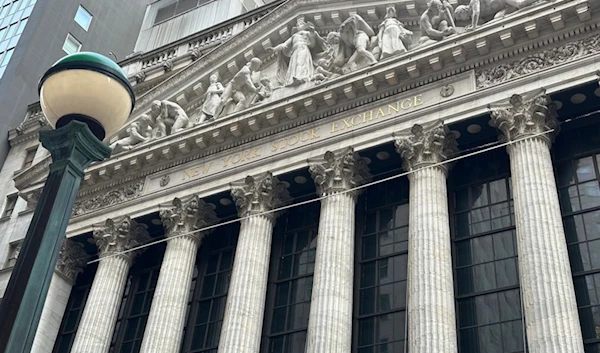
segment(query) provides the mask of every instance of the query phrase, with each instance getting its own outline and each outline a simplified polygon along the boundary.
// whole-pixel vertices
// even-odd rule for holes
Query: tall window
[[[311,299],[320,207],[319,203],[315,202],[290,209],[278,220],[274,235],[275,243],[273,259],[278,259],[272,262],[271,281],[269,288],[268,310],[269,314],[265,329],[267,333],[266,352],[271,353],[304,353]]]
[[[198,263],[196,273],[202,273],[200,279],[196,279],[189,312],[182,352],[191,353],[216,353],[219,341],[222,322],[224,314],[233,263],[236,242],[239,231],[239,223],[218,228],[203,244],[198,257]]]
[[[77,23],[86,31],[88,30],[91,23],[93,17],[92,16],[87,10],[80,5],[77,10],[74,20]]]
[[[81,48],[82,44],[74,37],[70,34],[68,34],[66,38],[62,48],[65,53],[69,54],[73,54],[79,52]]]
[[[600,133],[600,123],[574,130],[564,131],[558,135],[553,151],[557,160],[555,163],[560,202],[575,289],[586,353],[600,353],[600,168],[600,140],[596,134]]]
[[[453,186],[452,200],[453,222],[453,243],[459,340],[459,353],[511,353],[524,351],[524,339],[518,275],[517,254],[514,214],[510,179],[507,175],[509,171],[508,156],[504,150],[498,150],[460,161],[450,173]]]
[[[85,305],[97,267],[98,265],[94,264],[85,269],[83,273],[79,275],[73,288],[70,295],[62,321],[58,334],[53,351],[53,353],[69,353],[75,338],[75,336]]]
[[[185,12],[188,11],[212,1],[213,0],[179,0],[159,9],[158,9],[154,24],[161,22]]]
[[[150,246],[147,251],[137,258],[130,272],[124,295],[121,304],[110,351],[112,353],[139,353],[146,324],[158,278],[161,263],[165,248],[164,244]]]
[[[355,336],[358,353],[405,353],[406,327],[406,300],[407,278],[408,242],[408,181],[406,177],[393,180],[367,188],[364,218],[358,232],[360,236],[359,245],[360,251],[359,268],[358,313],[358,332]]]
[[[7,196],[4,208],[2,215],[2,218],[7,218],[11,216],[14,210],[17,201],[18,195],[14,194],[16,195],[11,195]]]
[[[24,161],[21,169],[25,169],[30,167],[32,164],[36,153],[38,148],[38,146],[36,146],[26,150],[26,153]]]

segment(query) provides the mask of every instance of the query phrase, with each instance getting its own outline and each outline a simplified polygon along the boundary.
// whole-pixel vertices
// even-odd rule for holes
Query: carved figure
[[[265,76],[263,76],[260,80],[261,85],[256,95],[255,95],[251,104],[256,104],[261,102],[265,99],[271,96],[273,92],[273,88],[271,82],[269,78]]]
[[[378,37],[381,54],[380,59],[383,59],[406,52],[412,41],[412,32],[404,28],[404,25],[396,17],[396,10],[394,6],[388,6],[387,9],[385,18],[379,27]]]
[[[205,100],[203,105],[201,114],[196,124],[202,124],[208,117],[208,121],[215,116],[215,112],[221,101],[221,95],[224,91],[224,87],[219,81],[219,73],[215,71],[210,77],[210,84],[205,94]]]
[[[153,138],[158,138],[172,134],[187,128],[190,124],[189,118],[183,109],[177,104],[166,100],[160,101],[156,100],[151,103],[151,114],[155,119],[155,126],[152,134]]]
[[[340,27],[341,38],[346,48],[346,54],[349,50],[352,53],[349,57],[343,70],[345,72],[353,71],[359,68],[374,64],[378,61],[375,56],[369,50],[371,39],[376,34],[360,15],[354,14],[344,21]]]
[[[278,58],[278,75],[281,82],[284,86],[296,86],[312,80],[314,72],[313,63],[313,56],[326,50],[326,45],[325,41],[315,30],[314,26],[311,22],[307,22],[301,17],[297,19],[297,25],[292,30],[292,35],[287,41],[272,48],[267,49],[268,52],[277,52],[281,53]],[[285,63],[284,56],[290,58],[288,64]]]
[[[247,93],[257,93],[259,89],[252,81],[252,74],[258,70],[262,64],[261,60],[257,58],[252,58],[247,64],[234,75],[230,82],[226,85],[222,95],[220,104],[215,110],[214,120],[218,118],[224,113],[225,108],[232,104],[234,104],[232,112],[240,111],[246,108],[249,102],[246,96]]]
[[[484,22],[502,18],[507,15],[518,10],[531,5],[540,0],[470,0],[469,5],[459,5],[454,11],[454,16],[457,21],[466,21],[471,20],[471,24],[465,27],[466,30],[474,30],[478,25],[480,18],[484,19]]]
[[[142,114],[138,120],[132,123],[128,129],[129,136],[122,138],[111,144],[110,148],[112,148],[114,153],[131,150],[139,144],[149,141],[152,137],[152,118],[146,114]]]
[[[438,41],[440,41],[447,37],[456,33],[452,13],[453,7],[446,1],[442,2],[441,0],[431,0],[426,11],[421,16],[419,21],[421,33],[420,45],[429,44]]]

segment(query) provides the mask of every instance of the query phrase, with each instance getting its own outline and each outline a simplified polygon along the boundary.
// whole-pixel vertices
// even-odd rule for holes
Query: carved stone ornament
[[[190,56],[194,61],[198,59],[201,55],[201,53],[200,49],[196,48],[195,48],[191,50],[190,51]]]
[[[164,187],[168,185],[170,181],[170,175],[166,175],[160,178],[159,185],[162,187]]]
[[[401,156],[403,160],[403,168],[407,171],[411,171],[426,166],[443,162],[458,151],[456,140],[454,136],[444,124],[442,121],[437,121],[424,125],[415,124],[410,131],[396,134],[395,139],[396,150]],[[449,166],[445,164],[441,167],[447,172]]]
[[[523,95],[515,94],[510,98],[508,103],[490,106],[490,113],[493,124],[499,130],[502,135],[500,140],[507,141],[512,141],[532,135],[555,130],[551,133],[539,136],[550,143],[557,132],[558,128],[558,123],[556,115],[556,106],[545,93],[545,90],[539,90]]]
[[[485,69],[477,72],[477,89],[498,85],[500,83],[526,75],[540,71],[547,68],[569,62],[576,59],[596,53],[600,52],[600,33],[592,36],[568,43],[558,47],[545,50],[506,64],[501,64],[494,67]]]
[[[367,160],[358,156],[351,147],[335,152],[327,151],[322,158],[311,160],[309,170],[314,180],[317,189],[317,193],[321,196],[352,189],[368,180],[371,177],[368,171]]]
[[[238,213],[240,217],[244,217],[268,211],[282,206],[286,204],[291,200],[287,190],[288,184],[281,182],[269,172],[267,172],[255,177],[249,176],[242,181],[236,182],[231,184],[232,189],[231,193],[237,207]],[[272,212],[269,216],[276,217]]]
[[[93,238],[99,250],[100,257],[120,254],[128,258],[131,262],[135,256],[135,252],[129,252],[122,254],[122,252],[132,249],[149,241],[150,239],[145,225],[139,223],[127,216],[112,219],[108,219],[103,225],[93,226]]]
[[[141,194],[144,184],[143,180],[132,184],[120,186],[119,188],[111,190],[107,192],[101,192],[91,197],[75,202],[72,213],[73,217],[79,216],[88,213],[97,209],[110,206],[127,201],[131,200],[137,197]]]
[[[444,98],[450,97],[455,91],[455,89],[453,85],[451,84],[449,84],[441,88],[440,92],[440,96]]]
[[[173,70],[174,66],[173,61],[169,60],[168,60],[164,62],[162,66],[165,72],[169,72]]]
[[[144,71],[139,71],[135,76],[136,83],[139,83],[137,84],[144,82],[147,76],[146,72]]]
[[[190,233],[202,228],[216,223],[218,219],[214,210],[215,206],[204,201],[194,195],[183,199],[175,198],[170,206],[160,208],[160,214],[165,230],[166,237]],[[188,234],[195,239],[201,239],[203,235],[207,234],[206,232],[198,233]]]
[[[76,242],[68,239],[64,239],[56,267],[56,271],[74,283],[78,274],[82,272],[84,267],[86,266],[88,254],[85,251],[82,244]]]

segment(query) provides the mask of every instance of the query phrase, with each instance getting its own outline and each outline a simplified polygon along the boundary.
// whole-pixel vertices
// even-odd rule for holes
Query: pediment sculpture
[[[436,43],[456,34],[476,29],[480,25],[493,21],[532,5],[541,0],[470,0],[467,6],[465,0],[455,8],[448,0],[429,0],[425,10],[418,19],[419,28],[409,29],[398,19],[395,4],[387,5],[384,19],[378,24],[371,19],[367,21],[358,14],[354,13],[344,20],[337,29],[322,37],[315,25],[301,16],[297,18],[290,37],[282,42],[265,49],[270,54],[276,53],[276,61],[253,57],[226,82],[222,81],[217,67],[211,75],[198,112],[191,113],[193,122],[179,104],[165,100],[152,102],[150,111],[142,115],[126,129],[127,134],[111,145],[115,153],[131,150],[152,140],[173,134],[190,127],[208,123],[273,99],[283,98],[302,89],[306,89],[351,72],[358,70],[418,48]]]

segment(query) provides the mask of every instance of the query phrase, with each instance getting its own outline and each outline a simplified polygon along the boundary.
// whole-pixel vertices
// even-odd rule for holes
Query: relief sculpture
[[[257,58],[253,58],[235,74],[229,83],[225,86],[219,106],[215,110],[215,119],[225,115],[243,110],[249,105],[250,101],[251,95],[257,93],[260,88],[255,85],[252,79],[252,74],[258,71],[263,62]]]
[[[151,115],[155,120],[155,124],[152,135],[153,138],[159,138],[176,133],[190,126],[190,121],[184,109],[177,104],[166,100],[161,101],[154,101],[151,105]]]
[[[146,114],[142,114],[139,119],[131,124],[127,130],[129,135],[123,138],[118,140],[109,146],[113,149],[113,153],[117,153],[130,150],[134,148],[138,145],[148,141],[152,138],[153,124],[152,118]]]
[[[285,42],[274,47],[266,49],[269,52],[275,52],[279,53],[278,60],[278,78],[283,86],[297,86],[312,80],[314,75],[313,56],[326,51],[327,47],[325,40],[315,31],[314,25],[310,22],[307,22],[301,17],[297,19],[297,24],[292,30],[292,36]],[[289,57],[289,61],[287,64],[285,57]]]
[[[452,6],[447,1],[435,0],[431,0],[428,5],[427,9],[421,16],[419,22],[421,33],[420,45],[427,45],[435,43],[444,39],[456,33],[453,16],[452,17],[453,10]]]
[[[196,124],[200,124],[204,123],[207,119],[210,120],[215,116],[216,108],[220,105],[221,99],[221,95],[224,91],[224,87],[219,80],[219,75],[218,71],[210,75],[210,85],[207,90],[205,94],[205,100],[202,109],[201,114]]]
[[[384,21],[379,25],[378,42],[380,49],[380,59],[383,59],[404,53],[408,50],[412,42],[412,37],[413,33],[405,28],[403,24],[396,17],[396,10],[394,6],[388,6],[386,10],[386,15]]]
[[[373,30],[360,15],[353,14],[341,24],[340,29],[341,38],[345,49],[345,56],[348,58],[343,68],[344,73],[352,71],[374,64],[378,61],[374,55],[369,49],[372,49],[371,37],[376,36]]]
[[[539,1],[540,0],[470,0],[469,5],[459,5],[454,11],[454,16],[457,21],[467,21],[471,20],[471,24],[464,27],[467,31],[476,29],[481,19],[485,23],[502,18],[507,15],[525,7],[529,6]]]

